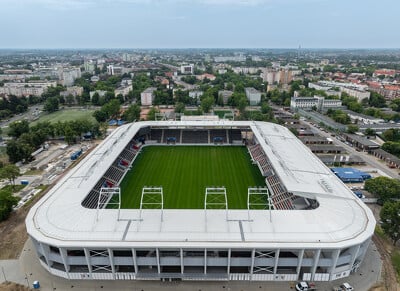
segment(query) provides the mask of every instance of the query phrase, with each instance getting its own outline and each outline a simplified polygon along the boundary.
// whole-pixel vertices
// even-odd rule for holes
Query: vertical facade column
[[[302,265],[302,263],[304,255],[304,249],[301,249],[299,253],[298,260],[298,264],[296,270],[296,272],[298,280],[302,280],[302,278],[299,278]]]
[[[355,247],[353,248],[356,250],[352,251],[352,254],[350,264],[351,272],[353,267],[353,266],[356,259],[358,253],[360,249],[361,245],[360,244]]]
[[[231,248],[229,248],[228,251],[228,258],[227,267],[227,271],[228,277],[230,273],[231,257]]]
[[[65,249],[63,248],[59,248],[60,254],[61,257],[64,265],[65,270],[67,274],[68,279],[70,279],[69,272],[69,266],[67,262],[67,253]]]
[[[156,250],[156,258],[157,262],[158,274],[161,274],[160,259],[159,253],[159,249],[157,247]]]
[[[275,252],[275,256],[274,269],[273,271],[274,275],[277,273],[278,264],[280,252],[280,249],[277,249]]]
[[[89,273],[92,275],[92,269],[90,257],[90,253],[88,249],[86,248],[84,248],[84,250],[86,262],[88,266]]]
[[[136,274],[138,273],[137,258],[136,253],[136,249],[132,248],[132,254],[134,267],[135,273]]]
[[[204,273],[206,276],[207,272],[207,249],[205,249],[204,252]]]
[[[184,263],[183,254],[183,250],[184,249],[180,248],[180,256],[181,270],[181,274],[184,274]]]
[[[318,264],[320,256],[321,250],[322,249],[318,249],[314,255],[314,262],[311,272],[311,280],[314,280],[315,274]]]
[[[41,243],[40,243],[42,250],[43,255],[45,258],[47,265],[47,267],[50,273],[51,273],[51,272],[50,268],[51,270],[49,255],[50,249],[48,245]]]
[[[109,248],[106,250],[108,251],[110,264],[113,275],[114,280],[116,278],[116,274],[115,274],[116,272],[114,263],[113,254],[112,250]]]
[[[250,275],[250,280],[252,280],[254,270],[255,260],[255,250],[253,247],[252,252],[251,260]]]
[[[332,257],[332,261],[330,273],[330,280],[334,279],[333,278],[334,272],[336,268],[337,262],[339,257],[340,251],[340,249],[338,249],[334,251]]]

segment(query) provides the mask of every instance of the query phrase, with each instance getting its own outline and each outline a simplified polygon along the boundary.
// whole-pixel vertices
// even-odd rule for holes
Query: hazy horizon
[[[379,5],[373,0],[336,1],[324,0],[61,0],[0,0],[2,14],[0,24],[3,28],[0,48],[7,49],[195,49],[297,49],[299,45],[304,49],[400,49],[398,33],[397,13],[400,9],[400,2],[389,0],[379,1]]]

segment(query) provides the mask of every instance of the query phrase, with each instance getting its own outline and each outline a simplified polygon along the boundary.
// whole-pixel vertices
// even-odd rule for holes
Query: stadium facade
[[[34,244],[41,264],[52,274],[70,279],[149,280],[169,279],[184,280],[251,280],[258,281],[281,280],[302,280],[329,281],[348,276],[359,267],[362,262],[374,231],[375,220],[371,211],[306,147],[286,128],[272,123],[243,121],[155,121],[134,123],[119,127],[56,184],[31,210],[26,220],[27,231]],[[257,165],[265,178],[269,204],[266,210],[254,210],[249,206],[245,210],[213,209],[196,210],[187,209],[107,209],[111,196],[119,193],[118,185],[143,146],[168,143],[178,144],[218,144],[247,146],[252,160]]]

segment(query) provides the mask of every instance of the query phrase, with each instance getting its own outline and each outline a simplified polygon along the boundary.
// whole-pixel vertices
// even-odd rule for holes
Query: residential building
[[[100,90],[97,90],[89,92],[90,99],[91,101],[93,96],[96,92],[99,96],[100,97],[104,97],[106,95],[107,91]]]
[[[249,101],[249,104],[252,106],[257,105],[260,103],[261,99],[261,92],[260,92],[254,88],[250,87],[246,87],[245,90],[246,96]]]
[[[45,92],[47,91],[47,88],[51,87],[55,87],[57,86],[57,82],[53,81],[54,82],[31,82],[25,83],[27,82],[15,83],[5,83],[3,87],[0,87],[0,94],[10,95],[14,95],[18,97],[27,96],[40,96]]]
[[[67,97],[65,96],[71,95],[75,97],[77,96],[81,96],[83,92],[83,87],[77,86],[71,86],[73,87],[69,87],[64,91],[60,92],[60,96]]]
[[[379,124],[384,123],[384,120],[383,119],[358,113],[350,110],[343,110],[350,118],[353,123],[362,124]]]
[[[204,73],[204,74],[196,76],[196,77],[198,80],[202,80],[207,79],[211,81],[213,81],[217,78],[212,74]]]
[[[329,109],[336,109],[341,107],[342,105],[342,101],[338,99],[324,99],[326,98],[321,96],[307,97],[300,97],[295,94],[296,95],[291,98],[291,102],[290,104],[291,110],[296,111],[299,109],[307,110],[311,110],[315,108],[319,111],[325,111]]]
[[[81,77],[81,72],[80,68],[60,68],[59,71],[59,78],[63,86],[73,86],[76,79]]]
[[[119,75],[123,74],[123,68],[119,66],[109,65],[107,67],[107,74],[110,75]]]
[[[192,64],[188,64],[190,65],[181,65],[180,70],[182,75],[183,74],[193,74],[194,72],[194,65]]]
[[[218,96],[221,96],[223,99],[223,103],[226,104],[227,104],[230,97],[232,96],[233,92],[234,91],[224,90],[219,90],[218,92]]]
[[[141,105],[146,106],[150,106],[153,104],[154,98],[155,97],[154,93],[157,89],[154,87],[149,87],[141,93]]]
[[[91,78],[91,82],[94,82],[95,83],[99,81],[100,80],[99,76],[92,76]]]
[[[199,98],[203,95],[203,91],[193,90],[195,91],[189,91],[189,97],[192,98],[198,99]]]
[[[369,92],[365,90],[369,87],[366,85],[360,85],[352,83],[344,83],[332,81],[320,81],[315,84],[316,83],[309,83],[309,88],[314,88],[318,90],[330,91],[332,94],[332,91],[337,91],[333,88],[338,88],[340,92],[344,92],[348,94],[350,96],[354,97],[358,99],[358,101],[362,101],[362,100],[370,97],[370,92]]]
[[[118,96],[120,94],[125,97],[126,96],[128,95],[131,90],[132,92],[132,85],[123,85],[119,87],[114,90],[114,91],[115,96]]]
[[[95,72],[96,67],[96,63],[92,60],[88,60],[84,62],[84,66],[85,72],[88,72],[92,74]]]

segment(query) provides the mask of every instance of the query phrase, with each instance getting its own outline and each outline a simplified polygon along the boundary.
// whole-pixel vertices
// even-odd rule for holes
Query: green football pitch
[[[142,187],[159,186],[163,187],[164,209],[204,209],[204,202],[206,187],[224,186],[226,190],[229,209],[247,209],[247,193],[248,187],[257,186],[265,186],[264,180],[257,166],[252,164],[246,147],[242,146],[145,146],[134,162],[131,169],[126,175],[120,185],[121,189],[121,208],[136,209],[140,208]]]

